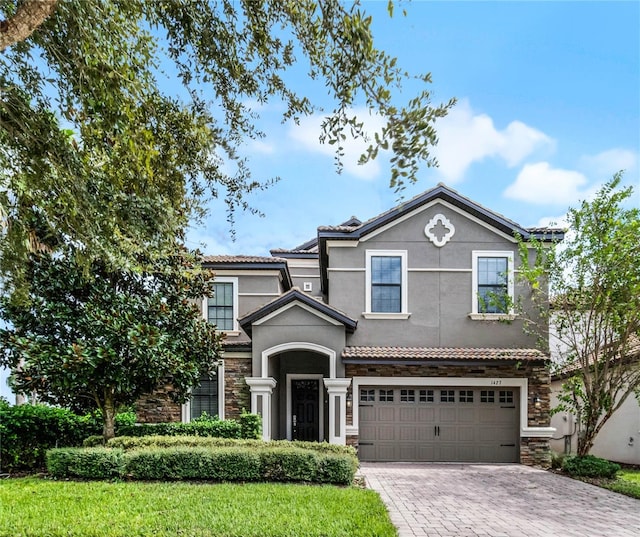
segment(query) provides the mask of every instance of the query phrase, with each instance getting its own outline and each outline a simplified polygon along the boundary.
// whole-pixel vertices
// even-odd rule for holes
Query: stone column
[[[245,378],[245,382],[249,385],[251,394],[251,412],[262,416],[262,436],[263,440],[267,441],[271,440],[271,397],[273,389],[276,385],[276,379],[269,377],[266,378],[258,377]]]
[[[329,443],[344,445],[346,444],[346,396],[347,390],[351,382],[351,378],[324,378],[323,380],[329,396]]]

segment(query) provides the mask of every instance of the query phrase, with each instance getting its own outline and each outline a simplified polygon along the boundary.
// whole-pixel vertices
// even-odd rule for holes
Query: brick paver
[[[370,463],[363,463],[361,470],[368,487],[379,492],[401,537],[623,537],[640,537],[640,501],[553,473],[521,465]]]

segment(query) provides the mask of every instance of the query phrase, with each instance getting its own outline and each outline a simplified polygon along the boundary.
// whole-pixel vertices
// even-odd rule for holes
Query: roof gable
[[[329,305],[325,304],[294,287],[290,291],[275,299],[256,310],[239,319],[240,327],[251,337],[252,325],[259,324],[279,313],[287,310],[294,305],[300,306],[307,311],[333,324],[342,324],[348,332],[353,332],[357,326],[357,321]]]

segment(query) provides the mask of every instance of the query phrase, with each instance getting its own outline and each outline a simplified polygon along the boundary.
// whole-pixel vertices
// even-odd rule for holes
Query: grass
[[[131,537],[152,536],[280,537],[393,536],[397,534],[379,497],[375,492],[354,487],[346,488],[284,484],[212,484],[54,481],[30,477],[0,481],[0,536]]]
[[[621,493],[640,500],[640,470],[634,470],[628,469],[626,470],[621,470],[618,474],[616,479],[604,481],[599,485],[610,490]]]

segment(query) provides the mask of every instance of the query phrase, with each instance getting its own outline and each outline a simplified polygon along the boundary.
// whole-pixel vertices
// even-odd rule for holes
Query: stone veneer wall
[[[225,387],[225,418],[230,419],[232,418],[237,419],[244,409],[250,413],[250,390],[244,379],[252,376],[252,360],[250,356],[246,358],[225,358],[224,363]]]
[[[349,378],[356,377],[456,377],[483,378],[487,377],[498,378],[528,378],[528,391],[526,395],[528,403],[528,427],[550,427],[550,376],[548,368],[544,363],[537,362],[533,363],[521,362],[517,364],[506,362],[475,363],[462,365],[449,365],[423,364],[417,365],[391,364],[346,364],[345,376]],[[520,443],[520,460],[521,464],[550,467],[551,453],[548,438],[522,437]],[[347,444],[358,448],[358,438],[354,435],[348,435]],[[347,408],[347,425],[353,425],[352,408]],[[353,404],[357,404],[359,394],[352,394]],[[539,408],[535,406],[534,400],[536,396],[540,399]],[[351,393],[351,386],[348,393]]]
[[[156,423],[177,422],[181,421],[181,405],[176,403],[171,400],[168,394],[172,387],[167,384],[162,388],[157,390],[151,394],[144,396],[137,401],[135,405],[136,418],[139,423]]]

